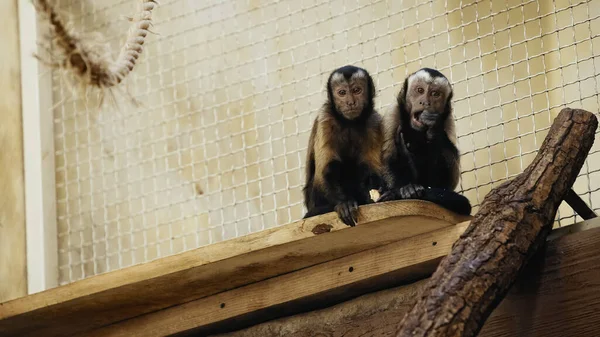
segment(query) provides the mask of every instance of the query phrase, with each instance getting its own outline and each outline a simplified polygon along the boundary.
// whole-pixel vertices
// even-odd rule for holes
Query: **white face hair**
[[[448,80],[444,77],[437,77],[433,78],[430,73],[424,70],[420,70],[415,73],[409,77],[408,81],[408,85],[409,89],[416,81],[421,81],[429,85],[435,85],[439,87],[443,87],[446,98],[450,94],[451,88]]]
[[[438,87],[444,88],[444,93],[446,98],[448,97],[452,89],[450,84],[447,78],[443,77],[439,77],[433,78],[427,71],[423,70],[419,70],[410,77],[408,81],[408,88],[412,88],[410,86],[416,82],[421,81],[429,85],[434,85]],[[451,115],[446,120],[444,125],[444,129],[451,142],[456,145],[457,141],[456,137],[455,124],[454,120]],[[413,122],[411,119],[411,123]]]
[[[368,101],[368,89],[367,74],[361,69],[352,74],[350,78],[347,81],[343,73],[337,72],[331,76],[330,84],[333,95],[333,103],[338,111],[346,118],[350,120],[359,117]]]
[[[343,74],[341,72],[337,72],[332,75],[331,79],[331,83],[330,83],[332,86],[341,84],[348,83],[345,78]],[[358,71],[351,75],[350,82],[357,79],[366,79],[366,73],[362,70],[359,69]]]
[[[410,122],[412,127],[417,130],[424,130],[426,126],[421,119],[422,113],[427,112],[429,119],[432,113],[437,114],[439,117],[444,110],[452,90],[449,82],[444,76],[432,76],[427,70],[420,70],[409,76],[405,95],[405,107],[410,115]]]

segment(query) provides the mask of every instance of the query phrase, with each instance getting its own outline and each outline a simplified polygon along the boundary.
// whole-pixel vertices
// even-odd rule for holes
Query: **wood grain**
[[[307,268],[170,308],[141,316],[85,334],[90,337],[107,336],[164,336],[177,333],[204,336],[210,333],[237,328],[274,318],[284,314],[291,314],[343,300],[366,292],[423,278],[429,275],[441,258],[449,252],[453,243],[470,223],[465,222],[454,226],[450,226],[358,253]]]
[[[600,222],[595,219],[593,223],[588,221],[556,230],[560,235],[536,255],[511,289],[507,296],[492,313],[480,333],[480,337],[520,336],[535,337],[600,336],[600,304],[600,227]],[[323,309],[270,321],[241,330],[214,336],[223,337],[277,337],[281,336],[292,337],[376,337],[394,336],[399,322],[428,283],[426,279],[411,284],[369,294]]]
[[[398,201],[362,206],[358,226],[350,228],[341,223],[334,212],[204,247],[144,264],[93,277],[14,301],[0,304],[0,336],[55,336],[81,332],[222,292],[252,283],[403,239],[449,226],[470,219],[453,214],[432,203],[424,201]]]
[[[26,243],[25,226],[23,144],[21,109],[20,52],[19,45],[17,0],[2,0],[0,4],[0,30],[2,37],[2,60],[0,64],[0,91],[2,95],[0,102],[0,169],[0,189],[2,196],[0,203],[0,303],[27,295]]]
[[[403,320],[397,335],[406,337],[433,336],[446,337],[455,336],[468,337],[477,335],[483,324],[493,310],[503,298],[523,267],[550,233],[558,207],[573,184],[593,144],[598,121],[595,115],[586,111],[566,108],[559,113],[533,161],[521,174],[493,189],[487,194],[468,229],[454,245],[450,254],[442,261],[433,275],[426,290]]]

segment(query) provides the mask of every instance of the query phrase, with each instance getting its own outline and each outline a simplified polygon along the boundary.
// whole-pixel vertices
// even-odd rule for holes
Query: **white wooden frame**
[[[58,282],[58,259],[57,236],[54,138],[52,104],[52,80],[50,71],[32,55],[38,52],[37,41],[42,32],[37,20],[37,15],[31,0],[18,0],[20,44],[23,134],[26,224],[27,270],[28,294],[36,293],[57,286]]]

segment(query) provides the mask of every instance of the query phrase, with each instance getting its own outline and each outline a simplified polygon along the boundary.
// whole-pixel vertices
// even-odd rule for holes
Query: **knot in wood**
[[[330,232],[333,227],[332,225],[326,224],[318,224],[312,229],[312,233],[316,235],[322,234],[328,232]]]

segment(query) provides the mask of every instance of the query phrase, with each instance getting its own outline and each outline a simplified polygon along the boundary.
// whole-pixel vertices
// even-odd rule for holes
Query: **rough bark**
[[[502,300],[528,260],[544,241],[551,230],[557,209],[574,182],[593,143],[598,121],[594,114],[581,110],[563,109],[555,120],[536,157],[523,173],[492,190],[484,199],[478,212],[465,232],[453,246],[451,253],[443,259],[422,293],[411,310],[405,315],[398,328],[397,336],[475,336],[493,310]]]

